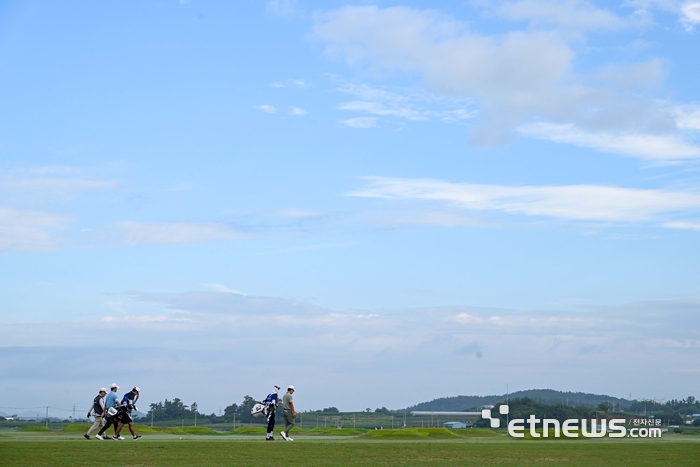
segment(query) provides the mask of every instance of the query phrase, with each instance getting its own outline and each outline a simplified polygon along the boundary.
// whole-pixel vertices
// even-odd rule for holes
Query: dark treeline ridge
[[[596,407],[603,403],[610,403],[616,409],[628,409],[635,401],[610,396],[578,392],[565,392],[548,389],[533,389],[529,390],[519,391],[510,394],[483,396],[459,396],[439,398],[431,401],[417,404],[406,409],[408,411],[462,411],[476,409],[485,405],[493,405],[504,402],[508,399],[529,398],[544,404],[562,404],[570,406]]]
[[[530,414],[563,420],[569,418],[592,418],[614,414],[629,416],[631,414],[652,416],[663,419],[665,423],[679,423],[683,417],[700,413],[700,403],[693,395],[681,400],[674,399],[666,402],[646,400],[632,401],[601,395],[543,390],[518,391],[509,395],[510,418],[519,418],[519,412]],[[230,423],[235,421],[239,423],[261,422],[251,416],[250,411],[257,401],[247,394],[240,404],[233,403],[218,413],[206,414],[199,412],[196,402],[188,406],[179,398],[151,404],[147,416],[156,422],[174,420],[198,418],[203,423]],[[392,410],[383,407],[372,410],[368,408],[362,412],[389,415],[398,415],[415,410],[440,411],[474,411],[485,405],[493,405],[497,407],[506,401],[506,395],[498,396],[460,396],[438,399],[413,406],[406,409]],[[333,406],[319,410],[306,412],[321,416],[346,413]],[[523,393],[536,393],[539,397],[522,396]],[[492,410],[493,415],[498,414],[497,410]],[[278,415],[282,416],[280,406]]]
[[[252,408],[258,401],[247,394],[243,401],[239,404],[234,403],[228,406],[220,413],[205,414],[198,411],[197,403],[193,402],[190,406],[186,405],[181,399],[177,398],[170,400],[166,399],[162,402],[150,404],[146,418],[155,422],[169,421],[174,420],[190,420],[196,417],[203,423],[229,423],[233,422],[242,423],[260,422],[260,419],[255,419],[250,413]],[[340,410],[335,407],[330,407],[322,409],[307,412],[322,415],[340,414]],[[390,414],[394,413],[385,407],[381,407],[372,411],[369,408],[364,411],[368,413],[372,412],[380,414]],[[280,404],[277,411],[277,416],[282,417],[282,409]]]
[[[182,399],[174,398],[171,402],[167,399],[161,402],[150,404],[149,410],[146,416],[156,421],[163,421],[183,419],[192,419],[196,417],[204,422],[208,420],[209,423],[229,423],[234,421],[245,423],[249,423],[255,420],[250,414],[251,409],[258,402],[247,394],[241,404],[234,403],[228,406],[219,414],[214,413],[208,414],[204,414],[198,411],[197,403],[195,401],[189,406],[183,403]]]

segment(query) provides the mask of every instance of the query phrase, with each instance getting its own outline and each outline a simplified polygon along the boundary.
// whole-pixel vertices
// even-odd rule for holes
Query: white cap
[[[140,388],[136,386],[137,387],[135,387],[131,390],[135,390],[140,393]]]
[[[100,388],[99,392],[107,392],[106,388]]]
[[[295,390],[294,386],[293,385],[289,385],[288,387],[288,391],[289,389],[294,390]]]
[[[110,387],[110,388],[114,389],[112,388],[117,388],[118,390],[119,386],[115,383],[112,383]]]

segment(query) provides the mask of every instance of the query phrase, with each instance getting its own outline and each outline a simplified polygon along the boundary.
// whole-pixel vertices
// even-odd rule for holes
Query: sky
[[[0,4],[0,386],[4,407],[88,407],[98,389],[111,383],[142,388],[142,405],[177,397],[209,414],[251,395],[262,399],[274,386],[296,385],[295,401],[300,410],[400,408],[442,396],[499,394],[536,387],[609,394],[618,397],[669,399],[695,395],[700,383],[700,73],[700,3],[696,0],[639,0],[596,2],[582,0],[364,1],[239,1],[171,0],[115,2],[7,0]]]

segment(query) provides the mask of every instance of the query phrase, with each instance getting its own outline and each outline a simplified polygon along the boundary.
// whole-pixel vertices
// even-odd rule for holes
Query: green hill
[[[615,407],[628,408],[634,401],[603,395],[578,392],[566,392],[549,389],[534,389],[530,390],[518,391],[508,395],[470,396],[461,395],[459,396],[439,398],[428,402],[423,402],[404,409],[406,411],[463,411],[480,407],[486,405],[493,405],[511,399],[527,397],[544,404],[566,404],[573,406],[597,407],[601,403],[614,403]]]

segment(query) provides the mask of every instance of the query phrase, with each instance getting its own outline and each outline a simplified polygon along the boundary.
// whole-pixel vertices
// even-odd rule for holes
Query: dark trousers
[[[267,428],[267,433],[272,433],[274,429],[275,423],[275,412],[274,408],[270,408],[268,414],[267,419],[268,423]]]
[[[100,437],[110,426],[113,426],[116,434],[116,430],[119,424],[119,420],[115,417],[108,417],[105,419],[106,423],[99,432]]]

